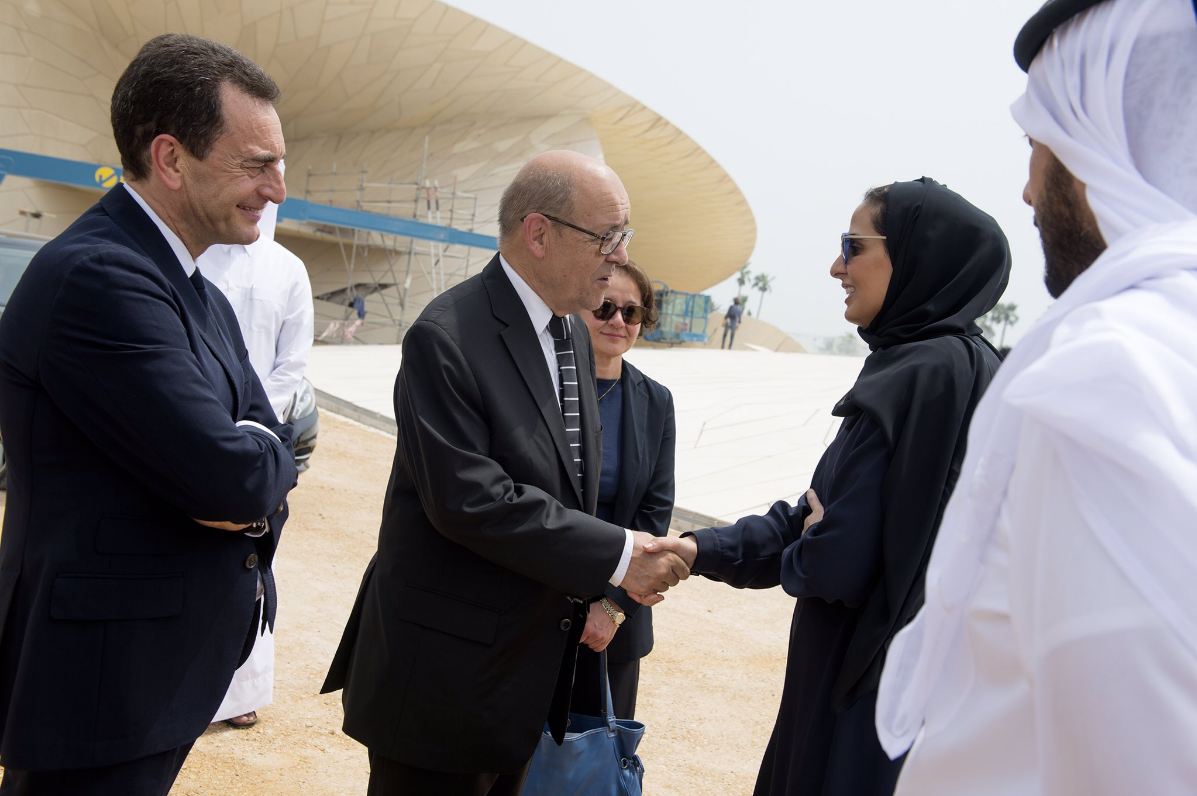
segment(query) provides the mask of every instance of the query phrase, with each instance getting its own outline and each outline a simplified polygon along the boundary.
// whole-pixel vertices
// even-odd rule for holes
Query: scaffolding
[[[709,314],[711,310],[711,300],[709,295],[673,290],[664,282],[653,281],[655,304],[658,309],[658,323],[654,328],[643,335],[646,341],[675,345],[692,342],[704,344],[707,340],[707,330]]]
[[[334,162],[329,172],[308,171],[303,199],[291,198],[279,207],[279,219],[293,221],[318,240],[336,242],[345,266],[344,287],[317,295],[316,300],[334,304],[338,316],[321,337],[325,341],[355,342],[360,334],[370,333],[377,342],[399,342],[412,317],[427,300],[468,276],[477,256],[473,248],[490,257],[497,243],[492,236],[475,232],[479,201],[475,195],[456,191],[456,180],[446,189],[427,177],[428,141],[426,136],[418,175],[414,182],[371,180],[366,171],[340,172]],[[48,156],[0,147],[0,184],[10,175],[91,190],[108,190],[120,182],[123,174],[118,166]],[[46,215],[36,209],[19,211],[27,230],[36,229]],[[371,319],[365,319],[367,298]]]
[[[421,239],[358,228],[321,224],[316,231],[335,238],[345,269],[345,288],[319,297],[343,307],[343,319],[332,321],[319,338],[327,342],[355,342],[363,331],[373,332],[372,337],[398,343],[424,302],[416,304],[413,299],[427,295],[428,300],[468,276],[478,256],[471,246]],[[425,138],[420,171],[415,181],[371,179],[368,171],[338,171],[335,161],[330,171],[307,171],[303,197],[310,202],[388,215],[471,232],[475,229],[478,202],[477,195],[457,191],[456,177],[447,189],[427,176],[428,142]],[[371,299],[369,321],[365,314],[365,299]]]

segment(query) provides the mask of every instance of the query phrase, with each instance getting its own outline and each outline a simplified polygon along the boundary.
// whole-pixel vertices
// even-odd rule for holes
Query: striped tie
[[[580,403],[576,365],[569,325],[565,318],[554,315],[549,322],[548,329],[554,341],[554,346],[557,358],[559,381],[559,395],[566,435],[579,479],[583,476],[582,441],[580,418]]]

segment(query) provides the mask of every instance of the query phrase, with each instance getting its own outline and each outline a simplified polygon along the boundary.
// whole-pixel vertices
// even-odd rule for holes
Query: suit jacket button
[[[245,560],[244,565],[246,569],[253,569],[257,567],[258,563],[258,555],[255,553],[251,553]]]
[[[572,625],[572,623],[570,619],[567,618],[560,621],[560,629],[563,631],[569,631]]]

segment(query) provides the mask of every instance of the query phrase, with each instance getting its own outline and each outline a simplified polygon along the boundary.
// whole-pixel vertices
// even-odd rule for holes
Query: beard
[[[1107,247],[1091,209],[1077,191],[1077,182],[1072,174],[1053,154],[1046,170],[1042,197],[1035,207],[1035,219],[1040,235],[1045,258],[1045,285],[1050,295],[1056,299],[1088,268]]]

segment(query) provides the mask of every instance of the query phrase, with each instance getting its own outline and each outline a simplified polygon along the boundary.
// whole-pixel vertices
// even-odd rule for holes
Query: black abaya
[[[840,713],[832,709],[832,693],[860,610],[879,574],[882,550],[882,489],[889,456],[881,429],[861,414],[847,419],[819,463],[811,484],[824,503],[825,519],[802,536],[802,522],[809,512],[804,499],[794,506],[778,501],[766,515],[746,517],[730,527],[695,532],[699,553],[694,570],[737,587],[765,588],[781,584],[798,599],[792,621],[786,675],[778,717],[758,775],[755,796],[785,796],[793,794],[862,794],[892,792],[900,766],[884,756],[872,729],[875,691]]]
[[[889,641],[921,606],[923,576],[941,514],[954,485],[972,412],[1001,361],[975,323],[999,298],[1009,275],[1010,259],[1004,235],[993,219],[938,183],[924,179],[890,185],[882,230],[893,269],[883,306],[861,334],[872,350],[855,385],[833,411],[845,421],[817,467],[811,485],[825,508],[824,518],[801,532],[808,507],[778,502],[766,515],[744,518],[733,526],[695,531],[699,550],[693,571],[740,587],[761,588],[780,585],[798,599],[791,630],[786,679],[778,719],[759,773],[756,796],[887,796],[892,793],[901,764],[883,755],[873,726],[878,680]]]

